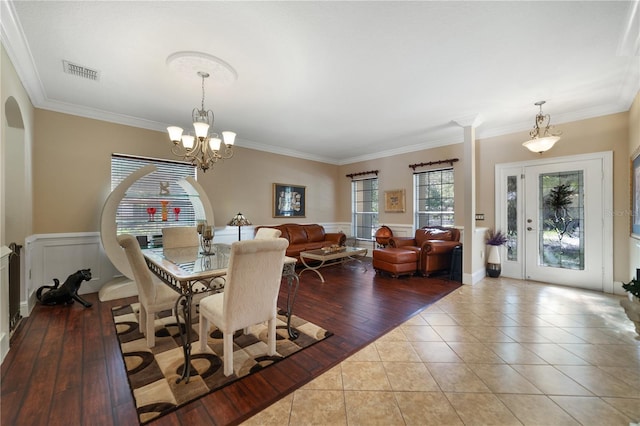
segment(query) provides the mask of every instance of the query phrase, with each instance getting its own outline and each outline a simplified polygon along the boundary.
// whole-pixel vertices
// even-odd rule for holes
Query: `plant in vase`
[[[632,279],[629,283],[623,283],[622,285],[623,289],[627,292],[628,300],[622,299],[619,304],[624,308],[629,319],[634,323],[636,332],[638,335],[637,340],[640,340],[640,269],[638,269],[636,278]]]
[[[487,261],[486,272],[489,277],[499,277],[501,273],[501,263],[499,247],[505,244],[508,240],[505,234],[499,230],[495,231],[490,229],[487,234],[485,243],[489,246]]]

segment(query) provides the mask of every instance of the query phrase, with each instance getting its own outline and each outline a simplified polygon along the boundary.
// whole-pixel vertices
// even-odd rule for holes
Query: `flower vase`
[[[500,276],[501,272],[501,261],[500,257],[499,246],[489,245],[486,270],[488,276],[495,278]]]

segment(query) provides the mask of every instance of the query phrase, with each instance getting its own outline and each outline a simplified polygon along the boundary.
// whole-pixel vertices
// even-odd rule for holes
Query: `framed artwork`
[[[277,183],[273,183],[273,218],[284,217],[306,217],[306,211],[305,207],[306,201],[306,187]]]
[[[400,189],[396,190],[385,191],[385,212],[397,212],[401,213],[405,212],[405,189]]]
[[[640,148],[634,152],[634,153],[631,159],[631,213],[631,236],[637,239],[640,239]]]

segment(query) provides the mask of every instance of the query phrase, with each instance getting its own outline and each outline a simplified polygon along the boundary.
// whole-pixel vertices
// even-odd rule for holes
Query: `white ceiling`
[[[166,65],[167,57],[178,51],[199,51],[225,60],[239,73],[236,83],[226,86],[207,80],[205,106],[216,113],[215,130],[235,130],[240,146],[339,164],[462,141],[462,130],[454,123],[480,114],[482,122],[476,133],[481,138],[531,129],[536,112],[535,101],[547,100],[544,110],[555,124],[628,110],[640,86],[638,2],[612,1],[525,2],[521,1],[418,1],[340,2],[318,1],[283,2],[163,1],[1,1],[2,40],[35,107],[162,131],[170,124],[190,129],[190,110],[200,105],[201,83],[197,76],[177,74]],[[86,80],[63,73],[63,59],[100,71],[99,82]]]

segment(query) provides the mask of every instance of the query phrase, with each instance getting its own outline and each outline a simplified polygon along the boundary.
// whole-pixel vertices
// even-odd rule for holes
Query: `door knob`
[[[531,227],[527,227],[528,232],[529,231],[532,231],[534,229]]]

